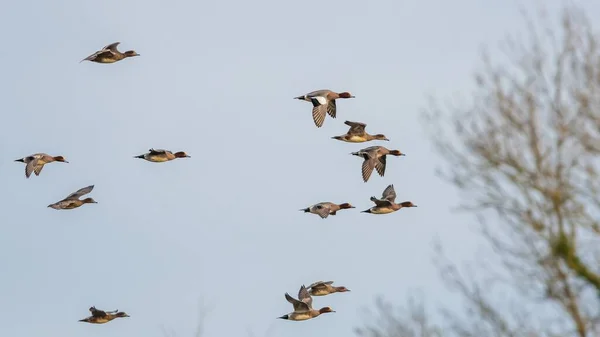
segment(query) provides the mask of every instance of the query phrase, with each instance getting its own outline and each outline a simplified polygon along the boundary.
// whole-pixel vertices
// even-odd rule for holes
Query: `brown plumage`
[[[373,196],[369,199],[376,204],[372,208],[360,212],[375,214],[386,214],[391,213],[397,211],[402,208],[409,207],[416,207],[418,206],[409,201],[407,201],[400,203],[395,203],[396,195],[393,185],[388,185],[382,194],[382,198],[380,199],[376,198]]]
[[[317,127],[322,127],[326,114],[329,114],[332,118],[336,118],[337,111],[336,104],[336,99],[345,98],[343,99],[356,97],[348,92],[342,92],[340,93],[334,92],[328,89],[324,89],[311,92],[301,96],[294,97],[294,99],[304,100],[312,103],[313,105],[312,114],[314,122]]]
[[[326,218],[330,215],[336,215],[336,212],[342,209],[346,209],[355,208],[355,207],[348,203],[337,204],[330,202],[321,202],[300,210],[301,211],[307,212],[319,215],[322,218]]]
[[[59,210],[72,209],[77,208],[87,203],[98,203],[92,198],[88,198],[81,200],[79,200],[80,197],[91,192],[95,185],[90,185],[72,193],[62,200],[55,203],[47,206],[48,207]]]
[[[370,135],[365,131],[366,125],[365,123],[355,122],[349,121],[345,121],[346,125],[350,126],[350,127],[346,134],[332,137],[334,139],[347,142],[356,143],[360,143],[369,141],[373,140],[377,140],[390,141],[385,135],[381,134]]]
[[[170,151],[162,149],[149,149],[148,153],[136,156],[134,158],[144,159],[151,162],[164,162],[173,160],[177,158],[189,158],[191,157],[182,151],[174,153]]]
[[[309,289],[309,294],[313,296],[323,296],[331,294],[338,292],[349,292],[350,290],[343,286],[332,286],[334,281],[329,281],[325,282],[321,280],[310,285],[307,289]]]
[[[37,176],[39,176],[45,164],[56,162],[61,162],[68,163],[63,156],[51,156],[45,153],[38,153],[19,159],[15,160],[15,162],[22,162],[26,164],[25,170],[25,174],[26,178],[30,177],[33,172]]]
[[[390,150],[382,146],[371,146],[350,154],[361,157],[364,159],[361,170],[363,181],[367,182],[371,175],[374,168],[378,173],[379,175],[383,177],[385,173],[386,165],[386,155],[402,156],[406,156],[398,150]]]
[[[288,314],[278,317],[280,319],[292,320],[297,321],[301,321],[311,319],[317,317],[321,314],[331,312],[336,312],[330,307],[324,307],[318,310],[312,309],[312,298],[303,284],[299,291],[298,295],[298,299],[295,299],[285,292],[285,297],[287,301],[293,305],[294,311]]]
[[[111,321],[116,318],[131,317],[124,312],[119,312],[118,310],[106,312],[107,311],[98,310],[93,306],[88,309],[92,315],[84,319],[78,320],[81,322],[85,322],[95,324],[103,324]]]
[[[134,50],[130,50],[123,53],[118,51],[117,47],[121,42],[115,42],[104,47],[100,50],[80,61],[80,63],[84,61],[89,61],[99,63],[103,63],[107,64],[110,63],[114,63],[128,57],[140,56]]]

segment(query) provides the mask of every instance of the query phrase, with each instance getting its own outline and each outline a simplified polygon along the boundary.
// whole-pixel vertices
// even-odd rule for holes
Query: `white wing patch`
[[[314,97],[312,98],[318,101],[320,105],[324,105],[327,104],[327,99],[325,97],[319,96]]]

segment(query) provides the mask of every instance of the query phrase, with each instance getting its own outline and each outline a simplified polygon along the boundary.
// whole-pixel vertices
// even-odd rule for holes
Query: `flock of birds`
[[[292,304],[294,311],[278,318],[287,320],[302,321],[317,317],[321,314],[335,311],[330,307],[324,307],[318,310],[312,308],[312,296],[323,296],[339,292],[346,292],[351,291],[343,286],[333,286],[333,281],[318,281],[308,286],[302,285],[298,293],[298,299],[293,298],[286,292],[285,297],[288,302]],[[295,98],[313,103],[312,115],[315,124],[318,128],[323,125],[326,115],[336,118],[336,99],[355,98],[348,92],[337,93],[330,90],[317,90]],[[362,180],[367,183],[374,169],[382,178],[385,173],[387,155],[404,156],[399,150],[390,150],[383,146],[371,146],[350,154],[363,158],[362,169]],[[395,203],[396,195],[393,185],[388,185],[383,192],[381,198],[371,197],[374,206],[361,212],[375,214],[386,214],[394,212],[406,207],[418,207],[409,201]],[[25,163],[25,178],[30,178],[33,172],[38,177],[45,165],[54,162],[69,163],[63,156],[52,156],[45,153],[37,153],[14,161]],[[100,50],[82,60],[106,64],[114,63],[129,57],[140,56],[135,51],[131,50],[122,53],[117,48],[120,42],[115,42],[104,47]],[[353,143],[360,143],[376,140],[389,141],[384,134],[369,135],[365,130],[366,124],[358,122],[347,121],[344,123],[350,127],[346,134],[331,138],[338,140]],[[78,208],[84,204],[97,203],[93,198],[79,199],[93,190],[94,185],[90,185],[70,194],[65,198],[47,206],[59,210],[66,210]],[[300,210],[306,212],[316,214],[324,219],[342,209],[356,208],[348,203],[320,202]],[[116,318],[131,317],[120,310],[108,311],[99,310],[93,306],[89,308],[91,315],[78,321],[96,324],[101,324],[109,322]],[[151,148],[148,153],[142,154],[134,157],[157,163],[170,161],[179,158],[191,158],[183,151],[173,153],[168,150]]]

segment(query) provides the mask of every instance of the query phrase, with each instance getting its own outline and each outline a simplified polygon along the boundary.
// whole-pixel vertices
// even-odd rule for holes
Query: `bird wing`
[[[107,45],[104,47],[103,47],[101,51],[104,51],[109,50],[113,52],[117,52],[117,46],[121,43],[119,42],[114,42],[114,43]]]
[[[334,100],[330,100],[327,105],[327,112],[332,118],[336,118],[336,101]]]
[[[92,317],[100,317],[98,318],[106,317],[107,315],[105,311],[96,309],[95,307],[92,307],[89,309],[92,315]]]
[[[35,169],[39,161],[39,157],[35,158],[33,158],[28,162],[27,163],[25,169],[25,174],[27,178],[29,178]]]
[[[308,286],[307,288],[318,289],[323,288],[327,285],[331,285],[334,281],[326,281],[328,282],[321,281],[317,281]]]
[[[93,190],[94,186],[95,185],[91,185],[80,189],[77,191],[72,193],[63,200],[72,199],[77,199],[84,195],[89,193]]]
[[[370,199],[373,203],[374,202],[377,207],[390,207],[392,204],[390,200],[384,199],[379,199],[372,196]]]
[[[307,303],[305,302],[300,301],[291,297],[288,293],[285,293],[285,297],[288,302],[292,304],[295,312],[300,312],[309,311],[310,309]]]
[[[362,164],[362,175],[364,182],[367,182],[371,175],[373,171],[373,170],[376,166],[376,164],[375,164],[377,160],[373,158],[368,158],[370,159],[365,159]]]
[[[316,99],[312,98],[311,100],[313,103],[312,115],[314,122],[317,127],[321,127],[323,124],[327,111],[327,109],[328,105],[322,104],[315,104]]]
[[[320,216],[322,218],[326,218],[329,216],[330,212],[330,207],[327,206],[321,203],[320,203],[313,206],[314,212]]]
[[[386,167],[386,156],[384,155],[375,160],[375,168],[380,176],[384,176]]]
[[[390,185],[386,187],[386,188],[382,193],[382,199],[392,201],[390,202],[395,202],[396,196],[395,190],[392,183]]]
[[[312,310],[312,298],[304,285],[302,285],[299,291],[298,296],[299,300],[302,302],[306,303],[310,310],[311,308]]]
[[[345,120],[345,124],[349,126],[350,126],[349,131],[346,133],[351,134],[356,134],[360,135],[364,133],[366,125],[366,124],[358,122],[346,121]]]
[[[167,150],[161,149],[149,149],[149,153],[152,154],[164,154],[168,152]]]

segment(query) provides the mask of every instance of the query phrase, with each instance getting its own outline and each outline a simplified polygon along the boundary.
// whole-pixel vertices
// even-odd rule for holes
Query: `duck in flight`
[[[374,169],[376,170],[381,177],[383,177],[385,173],[386,165],[386,155],[402,156],[406,156],[398,150],[390,150],[382,146],[371,146],[350,154],[361,157],[364,159],[361,170],[363,181],[366,182],[368,181]]]
[[[26,164],[25,169],[25,174],[26,178],[30,177],[33,172],[37,176],[39,176],[45,164],[53,162],[59,162],[68,163],[63,156],[51,156],[45,153],[38,153],[19,159],[15,160],[15,162],[21,162]]]
[[[312,114],[315,125],[320,128],[323,124],[326,114],[329,114],[332,118],[336,118],[336,99],[343,98],[352,98],[356,97],[349,92],[336,93],[328,89],[322,89],[299,96],[293,98],[295,99],[304,100],[312,103],[313,105]]]
[[[311,319],[319,316],[324,313],[335,312],[331,307],[324,307],[318,310],[312,309],[312,298],[303,284],[299,291],[298,295],[298,299],[293,298],[287,293],[285,293],[285,297],[287,301],[293,305],[294,311],[288,314],[282,316],[277,318],[286,320],[301,321]]]
[[[116,48],[121,42],[115,42],[104,47],[100,50],[80,61],[80,63],[84,61],[88,61],[107,64],[116,62],[124,59],[130,57],[141,56],[133,50],[130,50],[122,53]]]
[[[95,324],[103,324],[111,321],[116,318],[131,317],[124,312],[120,312],[117,310],[112,311],[108,311],[98,310],[93,306],[88,309],[92,315],[84,319],[79,320],[79,322],[83,322]]]
[[[89,193],[94,189],[94,185],[90,185],[70,194],[65,198],[53,204],[46,206],[48,207],[59,210],[72,209],[77,208],[87,203],[98,203],[92,198],[88,198],[81,200],[78,198]]]
[[[306,213],[311,213],[319,215],[322,218],[326,218],[330,215],[336,215],[337,211],[344,209],[350,209],[355,207],[348,203],[337,204],[330,202],[321,202],[300,210]]]
[[[137,158],[144,159],[151,162],[164,162],[173,160],[177,158],[192,158],[183,151],[173,153],[170,151],[162,149],[149,149],[149,153],[138,155],[133,158]]]
[[[385,190],[383,191],[381,200],[373,196],[369,199],[376,204],[372,207],[362,212],[366,213],[377,214],[386,214],[394,212],[406,207],[418,207],[410,201],[406,201],[401,203],[395,203],[396,195],[393,184],[387,186]]]
[[[334,139],[346,142],[356,143],[360,143],[369,141],[373,140],[377,140],[390,141],[385,135],[381,134],[377,134],[373,135],[369,134],[365,131],[366,125],[365,123],[349,121],[345,121],[346,125],[350,126],[350,127],[346,134],[332,137]]]

